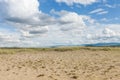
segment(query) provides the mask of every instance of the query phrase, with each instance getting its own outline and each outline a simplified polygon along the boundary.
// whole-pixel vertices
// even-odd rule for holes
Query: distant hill
[[[95,44],[86,44],[83,46],[97,46],[95,47],[100,46],[113,46],[120,47],[120,43],[97,43]]]
[[[68,44],[61,44],[52,46],[48,46],[44,47],[45,46],[41,47],[0,47],[1,48],[5,49],[3,48],[11,49],[15,49],[28,48],[53,48],[66,47],[70,47],[79,46],[77,47],[84,46],[88,47],[86,46],[91,47],[108,47],[106,46],[110,47],[108,46],[113,47],[120,47],[120,43],[97,43],[95,44],[82,44],[78,45]]]
[[[97,47],[101,47],[99,46],[103,47],[107,46],[116,47],[120,47],[120,43],[98,43],[94,44],[87,44],[75,45],[62,45],[50,46],[50,47],[54,48],[64,46],[68,47],[66,46],[84,46]]]

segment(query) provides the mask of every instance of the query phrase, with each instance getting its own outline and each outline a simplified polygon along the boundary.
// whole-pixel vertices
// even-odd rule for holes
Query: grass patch
[[[30,52],[30,53],[44,51],[44,52],[47,51],[53,51],[60,52],[73,51],[80,50],[93,51],[120,51],[120,47],[60,47],[58,48],[0,48],[0,54],[12,54],[26,52]]]

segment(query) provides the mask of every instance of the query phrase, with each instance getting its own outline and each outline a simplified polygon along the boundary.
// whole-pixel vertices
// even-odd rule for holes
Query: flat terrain
[[[70,48],[66,48],[62,47],[64,48],[42,49],[0,49],[0,80],[120,80],[120,47],[96,47],[80,47]]]

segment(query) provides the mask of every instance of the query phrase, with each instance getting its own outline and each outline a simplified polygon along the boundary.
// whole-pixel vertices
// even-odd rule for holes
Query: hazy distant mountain
[[[120,43],[97,43],[95,44],[86,44],[83,46],[120,46]]]
[[[51,46],[49,47],[55,48],[55,47],[68,46],[94,46],[92,47],[96,46],[94,47],[107,46],[113,46],[120,47],[120,43],[97,43],[95,44],[88,44],[76,45],[69,45],[71,44],[63,45],[65,44],[61,45]]]

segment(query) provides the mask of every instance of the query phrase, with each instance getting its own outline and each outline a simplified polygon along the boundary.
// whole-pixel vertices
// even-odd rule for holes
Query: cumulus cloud
[[[84,15],[80,15],[74,12],[70,12],[63,10],[59,12],[58,12],[54,10],[52,10],[52,14],[54,14],[60,17],[57,18],[57,25],[56,25],[63,33],[68,34],[74,36],[79,36],[79,37],[84,35],[83,32],[84,34],[86,27],[87,29],[88,23],[89,25],[92,24],[90,25],[95,24],[95,20],[91,18],[88,16]]]
[[[48,27],[46,26],[47,27],[43,27],[39,29],[40,28],[33,29],[28,32],[31,34],[41,34],[47,32],[48,32]]]
[[[89,5],[93,3],[98,2],[98,0],[56,0],[56,2],[61,3],[62,3],[62,2],[67,4],[68,5],[73,5],[74,3],[79,4],[85,5]]]
[[[19,39],[16,39],[16,36],[12,35],[6,35],[8,34],[4,35],[6,34],[0,34],[0,41],[3,42],[19,42]]]
[[[0,0],[0,18],[7,23],[15,27],[16,29],[17,27],[20,32],[23,31],[25,31],[30,34],[35,34],[33,35],[38,34],[36,35],[45,33],[49,30],[47,28],[46,30],[46,26],[55,23],[55,19],[54,18],[49,16],[50,15],[45,14],[40,11],[39,10],[39,2],[36,0],[30,0],[32,1],[26,0],[19,0],[21,1],[17,0]],[[45,28],[43,28],[44,26]]]
[[[90,33],[89,33],[87,37],[91,40],[92,43],[92,41],[97,42],[118,42],[120,39],[120,30],[116,30],[118,29],[118,26],[120,26],[120,25],[118,25],[111,24],[109,25],[104,25],[104,27],[100,29],[96,30],[98,29],[95,30],[98,32]],[[94,34],[95,33],[97,34]]]
[[[51,10],[51,13],[53,16],[44,13],[38,9],[40,2],[39,4],[38,0],[0,0],[0,17],[1,21],[8,25],[13,26],[14,29],[15,27],[16,32],[1,32],[0,35],[0,41],[1,46],[10,46],[27,47],[32,46],[36,47],[60,44],[73,44],[73,45],[77,44],[81,44],[93,42],[102,41],[108,41],[112,40],[119,41],[120,39],[119,23],[118,25],[104,25],[104,27],[101,27],[102,26],[93,19],[90,17],[86,15],[81,15],[74,12],[71,12],[63,10],[59,11]],[[55,0],[58,2],[64,2],[68,4],[68,5],[72,5],[74,3],[82,4],[84,5],[91,4],[97,1],[97,0],[73,0]],[[96,14],[94,13],[100,14],[100,11],[102,15],[103,14],[105,10],[100,8],[100,9],[95,10],[90,12],[90,14]],[[99,29],[100,26],[102,29]],[[6,45],[3,44],[6,43]],[[56,16],[58,17],[53,17]]]
[[[75,29],[80,30],[85,27],[84,18],[84,16],[79,15],[73,12],[70,13],[69,11],[67,14],[61,16],[59,20],[61,23],[60,25],[62,25],[61,27],[61,30],[66,31],[72,30]],[[63,25],[61,24],[65,24]]]
[[[30,0],[32,1],[26,0],[0,0],[0,8],[2,16],[4,16],[6,18],[16,18],[23,19],[28,18],[35,15],[35,14],[39,13],[39,8],[38,10],[39,4],[37,0]]]
[[[0,32],[0,47],[8,47],[8,46],[12,46],[13,47],[14,44],[16,44],[16,43],[20,43],[20,40],[19,40],[19,35],[17,35],[13,33],[13,34],[7,31],[5,32],[5,31],[3,32],[2,31]],[[11,44],[11,45],[8,44]],[[13,44],[13,45],[12,44]]]

